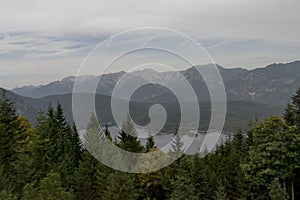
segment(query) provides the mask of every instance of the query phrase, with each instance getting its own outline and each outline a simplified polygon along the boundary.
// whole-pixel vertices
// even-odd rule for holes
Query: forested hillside
[[[70,199],[87,200],[102,199],[100,200],[167,199],[179,200],[186,199],[214,199],[218,200],[229,199],[300,199],[300,88],[292,98],[281,117],[273,116],[261,121],[253,121],[247,131],[238,131],[228,137],[226,141],[213,152],[206,154],[184,155],[172,164],[158,171],[142,174],[133,174],[116,171],[97,161],[84,147],[103,135],[124,150],[137,153],[155,151],[159,151],[156,147],[151,136],[149,137],[146,146],[142,146],[136,135],[136,131],[132,125],[130,119],[126,119],[117,140],[111,137],[107,126],[104,132],[97,133],[99,123],[94,115],[91,115],[85,136],[85,144],[82,143],[77,132],[77,126],[66,120],[61,104],[49,105],[46,113],[38,113],[37,122],[33,127],[26,118],[17,114],[14,104],[7,96],[4,89],[0,100],[0,199],[7,200],[21,199],[26,200],[36,199],[41,200],[66,200]],[[183,151],[182,143],[175,134],[169,154],[173,155]],[[131,135],[124,134],[124,128],[131,133]]]
[[[249,101],[232,100],[227,102],[227,111],[226,122],[224,127],[224,131],[230,131],[232,132],[238,130],[239,128],[244,129],[248,127],[248,122],[257,119],[263,119],[271,115],[278,115],[282,113],[284,109],[283,108],[271,105]],[[14,103],[18,114],[26,117],[33,125],[37,123],[36,119],[39,111],[46,112],[49,104],[55,105],[58,101],[62,105],[67,121],[73,121],[72,108],[72,94],[65,94],[49,96],[37,99],[18,95],[10,91],[7,91],[7,95]],[[134,119],[141,124],[147,123],[148,118],[147,114],[150,107],[154,104],[159,104],[163,105],[168,113],[168,116],[166,129],[172,129],[178,123],[180,114],[180,108],[178,102],[173,100],[166,96],[166,100],[160,97],[159,99],[152,98],[152,102],[138,102],[130,101],[131,113]],[[108,123],[109,124],[115,124],[114,120],[112,116],[111,105],[111,97],[105,95],[97,94],[95,95],[96,101],[96,113],[102,124]],[[201,116],[201,120],[199,124],[200,130],[206,130],[209,124],[211,104],[208,100],[207,102],[191,103],[187,112],[196,106],[200,106]],[[79,129],[85,129],[86,125],[77,124]],[[87,96],[88,94],[83,93],[79,95]]]

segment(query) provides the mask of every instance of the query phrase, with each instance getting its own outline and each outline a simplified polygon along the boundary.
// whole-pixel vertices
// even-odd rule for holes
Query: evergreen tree
[[[71,151],[73,156],[72,160],[73,159],[72,163],[74,164],[74,167],[78,167],[79,166],[79,162],[81,158],[82,149],[82,145],[77,128],[75,124],[76,123],[73,123],[71,131],[71,138],[70,136],[71,142]]]
[[[118,137],[120,141],[118,145],[124,150],[130,152],[134,152],[136,153],[143,152],[144,149],[139,140],[137,137],[137,133],[135,128],[133,124],[129,115],[128,116],[124,122],[123,122],[121,131],[119,132],[120,136]]]
[[[262,194],[267,194],[272,179],[278,177],[284,181],[293,176],[293,172],[297,165],[298,154],[295,148],[299,142],[299,135],[296,133],[295,128],[287,125],[279,117],[272,117],[257,125],[252,129],[254,145],[249,148],[249,157],[242,166],[242,168],[245,173],[245,178],[249,183],[250,193],[255,197],[262,197]]]
[[[195,194],[198,198],[199,197],[203,195],[203,191],[202,190],[204,187],[204,181],[202,176],[201,175],[201,171],[199,170],[203,170],[202,164],[202,160],[204,159],[200,159],[200,158],[199,154],[195,154],[193,157],[193,163],[191,171],[192,182],[195,188]]]
[[[11,126],[15,125],[14,123],[18,116],[17,116],[15,107],[14,106],[12,101],[10,101],[6,95],[6,91],[2,89],[2,93],[0,101],[0,122],[9,125],[7,126]]]
[[[5,90],[2,90],[2,95],[0,99],[0,162],[0,166],[2,166],[2,172],[4,176],[3,180],[6,180],[6,184],[4,186],[0,186],[7,190],[8,189],[12,191],[16,196],[20,195],[23,187],[29,176],[28,172],[29,166],[27,165],[31,162],[25,156],[26,151],[22,150],[27,146],[28,140],[26,140],[29,133],[28,129],[30,128],[30,124],[28,127],[22,125],[23,120],[17,115],[16,110],[12,102],[7,98]]]
[[[139,188],[137,180],[134,174],[130,174],[122,172],[116,171],[115,171],[109,175],[107,179],[108,181],[105,190],[104,188],[102,199],[118,200],[122,199],[123,200],[129,200],[138,199],[142,196],[142,192]]]
[[[0,191],[0,200],[16,200],[19,198],[16,197],[10,192],[6,190],[2,190],[4,191]]]
[[[107,139],[109,139],[112,143],[112,139],[107,123],[105,126],[105,132],[104,133]]]
[[[107,153],[104,148],[105,148],[101,143],[106,139],[110,140],[110,133],[107,126],[104,133],[106,137],[102,137],[103,135],[102,131],[100,131],[100,126],[95,114],[93,112],[87,125],[87,129],[86,133],[84,137],[85,138],[85,142],[82,159],[78,170],[76,174],[77,182],[75,190],[77,199],[103,199],[102,196],[107,184],[106,180],[109,175],[111,170],[99,162],[103,153]]]
[[[189,167],[187,167],[187,157],[182,157],[180,160],[180,164],[177,166],[178,168],[177,172],[172,176],[171,183],[172,191],[170,197],[171,200],[180,200],[184,199],[189,200],[197,199],[196,194],[195,186],[193,185],[193,181],[191,176]]]
[[[39,187],[37,193],[37,199],[46,200],[70,200],[74,199],[74,194],[73,196],[72,192],[68,191],[62,187],[62,185],[60,181],[60,177],[59,174],[52,171],[48,173],[46,177],[42,179]]]
[[[143,198],[146,199],[164,199],[165,195],[163,190],[162,183],[163,176],[164,170],[154,171],[153,170],[163,162],[162,159],[167,159],[169,158],[164,156],[166,155],[158,149],[156,148],[152,148],[148,151],[150,152],[154,152],[156,153],[156,157],[157,159],[152,160],[152,162],[149,161],[149,158],[151,158],[151,154],[144,154],[145,156],[144,157],[140,157],[139,161],[138,166],[139,167],[144,170],[146,169],[151,171],[147,173],[143,173],[139,174],[139,180],[141,189],[142,187],[143,193]]]
[[[297,127],[298,136],[300,133],[300,87],[292,97],[292,104],[288,104],[285,112],[284,117],[285,120],[288,125],[292,126],[296,125]],[[297,168],[295,168],[294,173],[293,171],[294,176],[291,181],[291,196],[292,200],[294,200],[295,199],[295,195],[296,193],[296,198],[298,197],[299,198],[300,197],[300,193],[299,189],[295,191],[295,188],[300,188],[300,165],[300,161],[298,160]],[[299,144],[296,148],[296,153],[297,151],[299,155],[300,153],[300,146]]]
[[[219,184],[226,190],[228,196],[239,198],[243,192],[243,173],[240,166],[243,162],[246,155],[246,149],[244,145],[245,144],[244,137],[241,131],[236,132],[238,133],[233,134],[233,138],[230,134],[226,140],[218,147],[215,153],[211,155],[212,161],[213,163],[212,170],[215,170],[218,175],[219,180]]]
[[[194,187],[191,183],[191,178],[187,175],[177,174],[179,175],[175,175],[175,179],[172,181],[175,181],[171,184],[173,184],[172,192],[170,198],[172,200],[196,200],[197,198],[195,195],[195,191]]]
[[[218,200],[227,200],[230,198],[227,198],[227,193],[224,186],[222,185],[218,186],[218,187],[215,193],[215,199]]]
[[[129,167],[133,168],[136,167],[136,163],[138,162],[138,158],[134,156],[127,152],[137,153],[141,153],[145,151],[143,146],[138,139],[136,130],[131,120],[129,114],[127,118],[124,122],[123,121],[121,132],[120,130],[119,135],[118,137],[119,141],[117,145],[122,149],[125,151],[121,152],[122,155],[120,155],[122,159],[120,161],[124,160],[128,163],[130,163]]]
[[[272,182],[270,187],[269,196],[271,200],[287,200],[288,198],[288,194],[286,193],[284,188],[282,188],[278,178],[275,178]]]
[[[83,150],[82,159],[80,162],[79,168],[75,174],[76,180],[76,184],[74,188],[75,193],[76,195],[76,199],[82,200],[89,199],[97,199],[99,196],[99,192],[97,184],[97,171],[100,165],[99,161],[94,158],[87,150]]]
[[[42,114],[38,117],[37,122],[36,129],[37,139],[33,147],[33,154],[34,160],[33,167],[35,170],[33,177],[37,182],[52,170],[60,174],[62,181],[63,186],[68,187],[72,184],[72,177],[76,169],[79,165],[79,161],[81,152],[81,148],[79,136],[75,125],[71,128],[69,124],[66,122],[61,105],[58,103],[56,110],[54,110],[50,103],[49,108],[48,106],[47,117]]]
[[[37,191],[34,184],[32,183],[28,183],[28,185],[27,183],[23,189],[23,192],[21,200],[29,200],[36,199],[37,197]]]
[[[296,124],[298,128],[300,128],[300,87],[292,97],[292,107],[294,111],[294,120],[295,126]]]
[[[37,137],[33,145],[33,156],[34,160],[32,166],[34,170],[33,175],[33,180],[39,182],[41,178],[45,177],[50,170],[55,168],[56,158],[57,160],[58,156],[56,152],[58,147],[56,141],[56,127],[54,119],[54,112],[53,107],[49,104],[47,113],[47,117],[40,111],[37,120],[36,128],[35,130]]]
[[[171,148],[169,153],[171,157],[178,159],[181,157],[184,151],[183,146],[183,142],[182,142],[180,137],[178,133],[177,132],[176,130],[176,134],[175,132],[174,137],[171,144]]]
[[[93,113],[92,113],[89,120],[88,125],[87,123],[86,133],[84,136],[84,144],[85,148],[86,148],[91,151],[95,151],[98,148],[101,136],[102,136],[102,133],[100,131],[100,125],[95,114]]]
[[[146,152],[149,152],[151,150],[149,149],[156,148],[155,143],[155,142],[151,133],[150,131],[149,133],[146,144]]]
[[[19,121],[17,121],[17,114],[12,102],[6,97],[6,93],[3,89],[2,92],[2,96],[0,100],[0,139],[1,137],[0,144],[0,164],[2,164],[4,169],[6,170],[10,170],[12,169],[12,165],[14,161],[16,158],[16,152],[17,140],[16,142],[17,134],[17,130],[19,127]]]
[[[199,199],[210,200],[214,195],[215,197],[215,190],[218,186],[218,178],[216,174],[216,170],[214,169],[216,164],[215,162],[214,155],[208,153],[205,157],[201,157],[197,154],[193,156],[193,162],[192,166],[191,171],[192,182],[195,189],[195,196]]]
[[[283,117],[286,123],[286,124],[291,125],[289,126],[295,125],[295,112],[292,105],[289,103],[288,103],[284,113]]]

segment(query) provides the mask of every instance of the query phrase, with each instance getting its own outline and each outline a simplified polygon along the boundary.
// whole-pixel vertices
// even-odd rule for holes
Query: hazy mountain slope
[[[226,69],[218,66],[224,81],[228,100],[228,109],[225,130],[233,130],[240,127],[245,127],[248,121],[257,118],[261,119],[273,115],[280,115],[289,99],[300,85],[300,60],[295,62],[284,64],[273,64],[266,67],[252,70],[247,70],[239,68],[233,69]],[[28,117],[31,122],[35,121],[36,114],[40,108],[45,112],[50,102],[54,107],[59,100],[64,108],[68,120],[72,122],[72,96],[71,94],[75,77],[67,77],[61,81],[57,81],[46,85],[37,87],[29,86],[14,89],[13,91],[30,96],[37,96],[42,98],[37,98],[23,97],[8,91],[9,97],[15,102],[18,112]],[[133,118],[142,125],[149,122],[148,113],[149,107],[154,104],[161,104],[165,107],[169,114],[168,122],[167,126],[171,127],[180,121],[180,112],[176,96],[166,87],[155,84],[147,84],[134,92],[130,100],[130,106]],[[96,102],[97,114],[103,123],[114,123],[111,112],[110,105],[112,91],[116,84],[125,72],[114,73],[102,75],[97,89]],[[196,69],[198,67],[209,67],[209,65],[204,66],[196,66],[180,72],[189,82],[196,94],[200,103],[201,117],[200,127],[203,129],[207,127],[210,116],[210,107],[209,94],[206,85]],[[127,74],[126,82],[131,88],[131,84],[141,84],[147,81],[157,82],[178,87],[182,87],[182,83],[175,72],[164,72],[160,73],[152,70],[147,69]],[[99,77],[95,76],[83,76],[79,77],[80,87],[79,92],[84,91],[97,81]],[[191,96],[187,96],[183,99],[191,103],[190,109],[194,109],[195,102],[191,102]],[[182,90],[186,90],[183,86]]]
[[[258,103],[241,101],[229,101],[226,121],[224,129],[226,131],[234,131],[240,128],[246,128],[249,120],[255,120],[255,118],[262,119],[271,115],[281,115],[283,108]],[[63,107],[67,120],[71,122],[73,121],[72,110],[72,94],[54,95],[36,99],[25,97],[9,92],[7,94],[15,104],[18,113],[25,116],[34,124],[38,111],[46,111],[50,102],[55,107],[58,101]],[[96,97],[96,108],[98,117],[102,123],[114,123],[111,111],[111,97],[97,94]],[[130,102],[130,108],[131,114],[136,123],[143,125],[147,124],[149,122],[148,111],[151,105],[156,103],[146,103]],[[173,127],[180,122],[180,110],[177,102],[168,103],[164,102],[160,104],[163,105],[167,111],[168,115],[167,123],[165,129],[175,128]],[[201,130],[205,130],[208,126],[210,115],[210,102],[200,102],[201,119],[199,126]],[[195,104],[191,104],[187,111],[188,113],[190,109],[194,109]],[[86,128],[81,124],[79,124],[79,128]],[[85,96],[88,94],[79,94]]]
[[[282,106],[286,104],[290,98],[300,85],[300,61],[284,64],[273,64],[268,66],[264,68],[256,69],[250,71],[237,77],[236,80],[233,80],[227,84],[227,93],[233,98],[241,100],[250,100],[263,103]]]
[[[253,101],[262,103],[282,106],[286,104],[292,94],[300,85],[300,62],[296,61],[285,64],[273,64],[263,68],[254,69],[249,71],[241,68],[227,69],[218,65],[218,68],[223,78],[228,100],[232,100]],[[31,86],[26,86],[19,88],[15,88],[13,91],[18,94],[30,97],[42,97],[51,95],[71,93],[73,89],[74,77],[68,77],[60,81],[56,81],[42,86],[35,87]],[[176,72],[164,72],[160,73],[153,70],[145,69],[146,70],[137,71],[127,75],[127,81],[134,83],[142,83],[146,81],[157,81],[163,83],[162,85],[177,85],[181,88],[182,84]],[[126,72],[117,73],[105,74],[101,76],[85,76],[79,77],[81,91],[84,91],[92,85],[97,84],[98,78],[99,81],[96,93],[110,96],[117,82]],[[203,66],[196,66],[180,72],[189,82],[193,88],[197,96],[199,101],[209,101],[209,95],[207,87],[201,76],[195,68],[210,67],[210,65]],[[140,102],[149,102],[151,98],[156,98],[158,102],[161,95],[166,101],[166,96],[170,95],[170,91],[161,86],[153,84],[149,84],[141,90],[137,91],[132,100]]]

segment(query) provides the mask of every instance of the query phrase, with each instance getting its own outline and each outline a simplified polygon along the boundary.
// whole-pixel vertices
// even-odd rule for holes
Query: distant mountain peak
[[[68,76],[70,77],[66,77],[61,80],[63,82],[74,82],[76,78],[75,76]]]
[[[225,68],[220,65],[216,64],[197,65],[184,70],[180,71],[181,75],[188,80],[197,93],[200,99],[206,101],[209,97],[205,83],[199,73],[197,73],[197,68],[217,66],[222,77],[226,90],[228,98],[236,100],[250,100],[265,103],[270,102],[274,104],[282,104],[286,103],[288,99],[300,85],[300,60],[288,63],[274,63],[262,68],[258,68],[251,70],[240,68]],[[88,75],[76,77],[75,76],[66,77],[60,81],[55,81],[45,85],[37,86],[26,86],[13,89],[13,92],[24,96],[38,98],[51,95],[72,93],[75,77],[80,83],[83,91],[95,84],[98,84],[96,93],[104,95],[111,95],[116,84],[126,72],[120,70],[120,72],[98,75]],[[144,83],[146,81],[157,83],[164,85],[180,85],[177,73],[173,71],[159,72],[149,68],[128,73],[126,79],[132,83]],[[144,88],[143,95],[147,98],[154,96],[159,99],[159,94],[163,96],[165,91],[159,87],[153,85]],[[145,99],[141,94],[137,99]]]

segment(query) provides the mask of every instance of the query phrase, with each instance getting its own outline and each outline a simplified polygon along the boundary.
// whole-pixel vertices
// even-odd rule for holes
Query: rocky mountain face
[[[241,100],[248,100],[275,105],[281,105],[286,104],[295,91],[299,88],[300,84],[300,61],[284,64],[273,64],[268,66],[264,68],[255,69],[242,74],[227,83],[227,92],[230,97]]]
[[[85,76],[77,77],[78,85],[76,93],[83,96],[90,95],[89,88],[96,85],[96,110],[102,123],[114,123],[111,110],[111,97],[122,101],[126,101],[130,106],[130,111],[135,121],[141,125],[146,124],[149,120],[148,111],[152,104],[160,104],[165,107],[168,114],[167,126],[172,127],[179,122],[180,110],[178,99],[174,93],[170,88],[174,87],[179,89],[179,93],[184,96],[182,100],[190,102],[189,109],[194,109],[194,106],[200,106],[201,115],[200,128],[203,130],[209,124],[211,104],[207,87],[197,68],[208,68],[212,65],[206,65],[204,66],[195,66],[179,72],[158,72],[153,70],[147,69],[130,73],[121,72],[96,76]],[[246,70],[241,68],[229,69],[217,66],[224,82],[227,96],[227,114],[224,131],[233,131],[237,129],[247,127],[248,120],[262,119],[271,115],[281,115],[286,105],[290,98],[300,85],[300,61],[284,64],[273,64],[266,67],[252,70]],[[72,94],[75,77],[68,77],[62,80],[36,87],[32,86],[26,86],[19,88],[7,92],[8,97],[13,100],[19,114],[26,116],[34,124],[39,110],[46,111],[50,102],[54,107],[59,101],[64,109],[66,116],[69,121],[73,121],[72,108]],[[113,90],[124,85],[130,88],[136,85],[143,85],[134,92],[130,99],[125,99],[117,97],[112,97]],[[187,80],[195,92],[199,102],[196,104],[189,95],[184,95],[187,88],[183,80]],[[84,129],[84,124],[79,126]],[[126,94],[126,90],[120,90]],[[120,86],[116,83],[121,82]]]
[[[290,97],[300,85],[300,60],[285,64],[273,64],[265,67],[252,70],[248,70],[240,68],[227,69],[217,65],[224,82],[228,100],[250,101],[275,105],[285,105],[288,101]],[[139,102],[164,101],[174,102],[175,95],[167,87],[177,85],[183,87],[178,72],[162,72],[160,73],[150,69],[145,70],[137,71],[130,74],[126,74],[126,80],[122,83],[127,84],[142,84],[146,82],[152,82],[151,84],[147,84],[134,93],[131,100]],[[75,77],[68,77],[60,81],[56,81],[45,85],[35,87],[31,86],[26,86],[13,89],[13,92],[26,97],[39,98],[51,95],[64,94],[72,93]],[[85,92],[93,85],[97,85],[96,93],[110,96],[116,84],[125,73],[123,71],[116,73],[106,74],[99,76],[84,76],[78,77],[79,90],[76,92]],[[195,66],[179,72],[187,80],[194,90],[197,96],[199,101],[209,101],[209,95],[207,87],[200,74],[198,73],[197,68],[208,68],[212,65],[205,65],[203,66]],[[182,92],[186,89],[182,87]],[[187,102],[190,97],[186,97]]]

